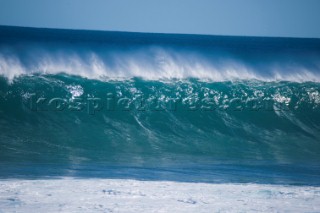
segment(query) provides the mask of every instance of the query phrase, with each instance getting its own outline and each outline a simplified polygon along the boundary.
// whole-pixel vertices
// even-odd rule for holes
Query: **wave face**
[[[320,89],[319,76],[320,42],[316,39],[303,39],[224,37],[183,35],[171,35],[49,30],[2,27],[0,33],[0,147],[0,177],[91,176],[154,179],[171,179],[183,181],[234,182],[253,182],[320,185]]]

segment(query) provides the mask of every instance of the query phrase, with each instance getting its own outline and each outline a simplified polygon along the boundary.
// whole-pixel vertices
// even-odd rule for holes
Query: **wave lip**
[[[199,36],[143,34],[121,33],[82,32],[51,30],[14,29],[0,27],[0,74],[11,80],[16,76],[25,75],[36,73],[49,74],[65,73],[69,75],[75,75],[91,79],[127,79],[138,77],[148,80],[182,79],[193,78],[212,81],[248,80],[272,81],[320,82],[320,39],[260,38],[238,37]]]
[[[88,59],[83,59],[73,56],[59,56],[62,58],[56,58],[52,56],[38,59],[37,63],[27,66],[22,63],[20,59],[0,56],[0,74],[11,81],[16,77],[23,75],[38,74],[55,74],[64,73],[70,75],[74,75],[90,79],[107,80],[131,79],[136,77],[148,80],[165,80],[180,79],[180,80],[192,78],[207,81],[216,82],[242,80],[256,80],[268,82],[275,81],[306,82],[320,82],[320,76],[318,70],[309,70],[304,67],[296,67],[292,68],[284,66],[284,69],[289,69],[290,71],[285,71],[270,67],[266,64],[267,71],[261,72],[256,68],[240,62],[232,61],[216,66],[209,60],[205,61],[199,56],[194,56],[192,64],[183,54],[178,56],[181,59],[173,59],[177,57],[167,56],[159,62],[156,61],[157,55],[151,61],[144,61],[145,56],[140,56],[140,58],[119,55],[120,60],[118,59],[110,66],[98,56],[94,54]]]

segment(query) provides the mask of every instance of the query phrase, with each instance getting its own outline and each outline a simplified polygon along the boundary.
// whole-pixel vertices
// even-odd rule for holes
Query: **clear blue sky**
[[[58,28],[83,29],[129,31],[144,32],[179,33],[198,34],[231,35],[272,36],[301,37],[315,37],[320,38],[320,0],[156,0],[36,0],[0,0],[0,25],[7,25],[41,27]]]

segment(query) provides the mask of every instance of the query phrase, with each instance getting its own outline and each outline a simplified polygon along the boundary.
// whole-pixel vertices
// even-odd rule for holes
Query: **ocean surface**
[[[220,184],[228,189],[233,183],[239,196],[244,184],[253,187],[260,197],[259,187],[275,187],[265,196],[276,200],[280,195],[284,200],[288,194],[272,193],[279,187],[291,187],[284,190],[293,190],[296,195],[311,193],[314,200],[307,196],[305,206],[312,206],[314,211],[319,210],[318,206],[320,179],[320,39],[275,38],[135,33],[2,27],[0,29],[0,177],[3,186],[9,188],[2,196],[7,196],[11,186],[19,182],[22,188],[29,181],[49,181],[68,178],[86,181],[95,178],[102,181],[112,179],[120,181],[148,181],[159,184],[163,181],[179,184],[190,183],[190,191],[198,184]],[[200,203],[187,196],[185,204]],[[0,206],[11,209],[12,205],[0,202]],[[9,197],[7,202],[18,201]],[[264,211],[273,211],[266,207]]]

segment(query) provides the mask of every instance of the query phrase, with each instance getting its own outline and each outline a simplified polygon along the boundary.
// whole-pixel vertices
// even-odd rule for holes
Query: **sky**
[[[105,30],[118,31],[174,33],[224,35],[259,36],[294,37],[305,37],[320,38],[320,0],[0,0],[0,25],[6,25],[53,28]]]

